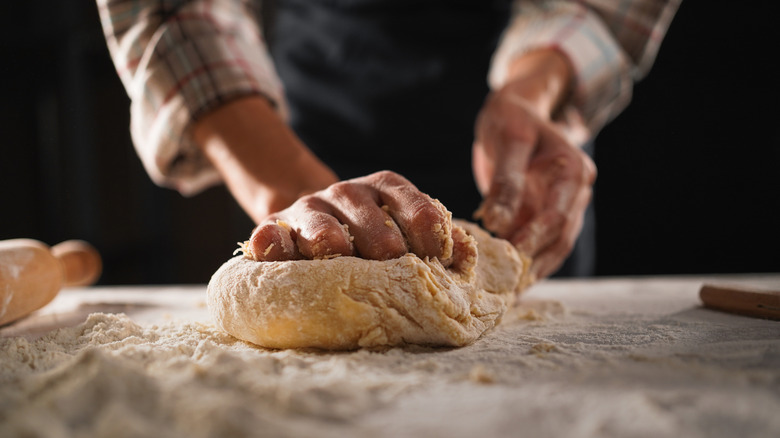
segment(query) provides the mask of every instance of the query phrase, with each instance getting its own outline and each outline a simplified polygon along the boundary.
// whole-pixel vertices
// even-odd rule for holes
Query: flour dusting
[[[780,418],[780,323],[705,311],[680,294],[637,291],[621,295],[609,283],[580,291],[561,282],[557,288],[541,288],[509,312],[503,323],[467,347],[441,349],[416,347],[334,352],[263,349],[231,337],[206,320],[184,319],[152,323],[121,314],[93,313],[74,326],[51,331],[40,337],[0,337],[0,437],[138,437],[315,436],[319,437],[474,436],[639,437],[660,436],[711,437],[777,437]],[[202,300],[202,289],[190,295]],[[134,306],[140,313],[152,307]],[[104,296],[121,297],[120,290]]]
[[[362,352],[324,357],[318,353],[261,350],[203,324],[175,323],[160,326],[140,327],[124,315],[92,314],[81,326],[56,331],[34,342],[21,338],[0,341],[0,417],[13,435],[51,436],[52,431],[74,430],[89,435],[96,433],[101,436],[218,436],[230,431],[249,433],[260,424],[272,431],[275,423],[286,417],[303,415],[338,421],[380,406],[395,395],[419,383],[421,376],[412,374],[399,376],[394,373],[368,373],[358,383],[352,378],[364,359],[375,353]],[[394,354],[387,354],[384,361],[394,362]]]

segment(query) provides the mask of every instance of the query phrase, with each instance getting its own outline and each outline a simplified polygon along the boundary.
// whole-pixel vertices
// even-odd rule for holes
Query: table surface
[[[331,353],[304,351],[271,351],[227,342],[216,347],[229,355],[236,379],[252,379],[270,384],[274,392],[246,393],[228,379],[220,386],[239,403],[260,403],[277,413],[272,422],[266,414],[242,412],[242,427],[272,426],[273,435],[361,436],[736,436],[780,436],[780,322],[729,314],[702,308],[698,293],[702,283],[735,284],[780,290],[780,274],[757,275],[602,278],[579,280],[548,280],[533,286],[505,316],[501,325],[470,346],[458,349],[407,348],[370,352]],[[162,357],[155,359],[155,346],[174,326],[211,325],[205,302],[205,285],[178,286],[100,287],[65,290],[45,308],[17,323],[0,328],[0,346],[37,345],[56,350],[59,337],[50,334],[53,329],[82,326],[92,313],[122,313],[139,326],[135,348],[147,341],[149,347],[139,369],[142,377],[167,390],[180,392],[197,387],[214,372],[211,368],[174,388],[159,382]],[[36,373],[6,364],[5,375],[18,374],[18,378],[8,378],[21,400],[30,398],[25,388],[52,370]],[[56,416],[50,405],[33,404],[11,410],[0,401],[0,420],[19,409],[38,415]],[[91,340],[89,345],[133,362],[136,357],[113,343]],[[204,362],[205,358],[187,353],[176,361]],[[157,427],[178,417],[172,414],[150,422]],[[102,396],[121,404],[124,391]],[[274,367],[258,366],[260,360],[274,360]],[[70,367],[64,358],[51,367]],[[66,414],[62,414],[62,426],[73,423]],[[157,326],[169,328],[152,335]],[[176,401],[175,413],[185,408]],[[87,354],[80,350],[72,356]]]

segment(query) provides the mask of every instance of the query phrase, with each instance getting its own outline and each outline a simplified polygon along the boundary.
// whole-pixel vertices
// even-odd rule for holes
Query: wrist
[[[323,189],[337,180],[336,175],[307,148],[284,122],[267,100],[259,96],[251,96],[234,100],[223,105],[196,121],[193,130],[193,138],[221,175],[232,195],[255,222],[259,222],[267,215],[285,208],[294,202],[301,195]]]
[[[574,76],[574,70],[567,56],[557,49],[550,48],[548,49],[540,49],[525,53],[511,61],[508,66],[508,77],[505,87],[511,87],[513,92],[532,104],[540,114],[551,119],[555,113],[568,100],[573,88]]]

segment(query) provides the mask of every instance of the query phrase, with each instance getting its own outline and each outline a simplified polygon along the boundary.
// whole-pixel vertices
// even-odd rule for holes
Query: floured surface
[[[28,324],[76,296],[88,310],[123,310],[131,316],[92,315],[83,324],[42,336],[0,338],[0,436],[94,436],[157,436],[161,437],[260,436],[388,437],[393,436],[595,436],[776,437],[780,424],[780,323],[719,313],[699,308],[697,293],[701,279],[613,280],[593,281],[548,281],[533,287],[505,316],[502,324],[470,346],[458,349],[413,348],[341,353],[263,350],[220,333],[209,321],[203,303],[206,288],[176,289],[173,300],[163,288],[150,293],[97,289],[65,293]],[[15,327],[0,328],[0,336],[7,336]],[[780,276],[763,280],[780,285]],[[80,305],[65,312],[78,313]]]

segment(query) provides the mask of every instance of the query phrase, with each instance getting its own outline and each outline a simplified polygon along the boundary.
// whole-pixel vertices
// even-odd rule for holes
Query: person
[[[381,260],[412,251],[421,256],[442,256],[445,250],[438,227],[448,214],[437,198],[457,217],[473,217],[494,234],[507,239],[532,258],[532,271],[539,279],[559,272],[578,241],[590,203],[597,169],[586,151],[596,133],[629,104],[633,83],[646,75],[680,0],[560,1],[410,0],[281,0],[258,5],[238,0],[147,1],[97,0],[109,50],[131,101],[131,133],[139,156],[154,182],[191,195],[221,181],[258,226],[251,237],[259,244],[261,260],[278,260],[352,255]],[[592,273],[593,251],[585,250],[584,267],[574,273]]]

